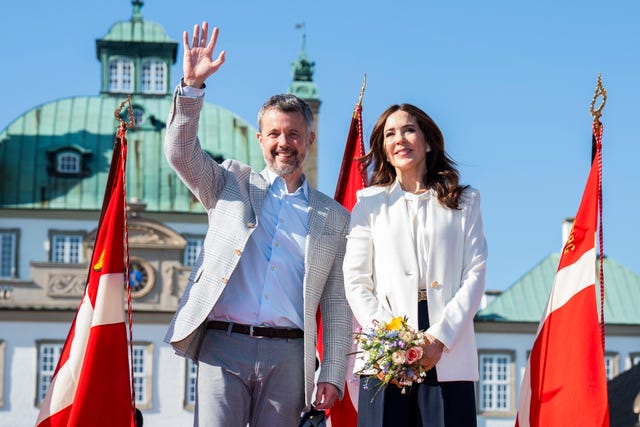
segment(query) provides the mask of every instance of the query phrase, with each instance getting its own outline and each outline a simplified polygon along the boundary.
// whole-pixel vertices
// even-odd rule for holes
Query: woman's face
[[[410,173],[422,177],[426,172],[426,155],[431,150],[415,118],[405,111],[399,110],[390,115],[385,122],[384,131],[384,151],[387,159],[396,170],[397,173]]]

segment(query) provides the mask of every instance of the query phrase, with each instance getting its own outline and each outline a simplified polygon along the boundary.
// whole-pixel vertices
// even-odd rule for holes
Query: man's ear
[[[313,132],[311,132],[309,138],[309,146],[313,145],[316,139],[316,134]]]
[[[261,134],[258,130],[258,132],[256,132],[256,137],[259,143],[262,144],[262,139]]]

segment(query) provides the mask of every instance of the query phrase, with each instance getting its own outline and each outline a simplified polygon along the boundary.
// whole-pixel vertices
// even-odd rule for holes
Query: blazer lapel
[[[262,205],[269,187],[269,182],[266,169],[260,174],[254,173],[250,173],[249,186],[249,198],[257,221],[258,220]]]
[[[310,208],[308,225],[309,229],[307,234],[305,254],[305,284],[306,284],[310,266],[317,258],[316,255],[319,249],[318,244],[327,219],[327,207],[317,195],[317,191],[309,186],[309,204]]]
[[[388,225],[390,229],[389,235],[393,237],[392,244],[396,245],[397,250],[400,255],[397,259],[401,265],[400,266],[405,274],[415,274],[416,284],[418,280],[418,267],[417,254],[415,242],[409,221],[409,217],[403,191],[396,179],[389,190],[388,197]]]

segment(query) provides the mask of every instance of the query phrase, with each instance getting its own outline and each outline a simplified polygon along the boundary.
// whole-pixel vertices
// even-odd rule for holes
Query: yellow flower
[[[403,327],[404,321],[402,317],[399,316],[394,318],[387,324],[387,330],[399,330]]]

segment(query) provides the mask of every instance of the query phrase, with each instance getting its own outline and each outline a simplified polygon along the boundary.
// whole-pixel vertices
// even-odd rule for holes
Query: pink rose
[[[406,352],[406,359],[408,364],[412,364],[423,357],[423,348],[419,346],[409,348]]]

